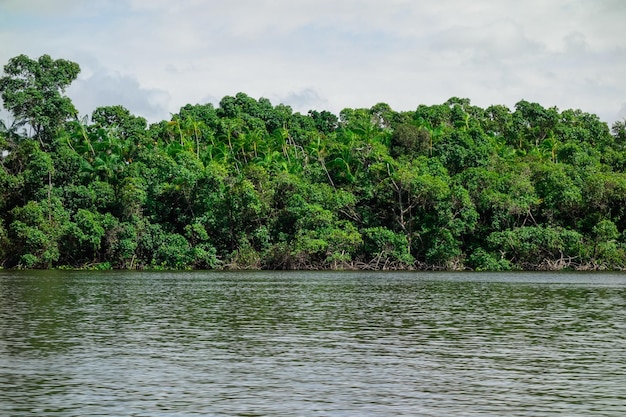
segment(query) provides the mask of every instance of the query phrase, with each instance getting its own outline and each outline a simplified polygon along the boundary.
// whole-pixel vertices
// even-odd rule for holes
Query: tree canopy
[[[224,97],[219,104],[187,104],[169,119],[150,124],[121,105],[97,108],[90,117],[79,118],[71,100],[62,93],[79,74],[79,64],[43,56],[35,61],[22,55],[10,60],[0,81],[3,103],[16,122],[0,124],[0,266],[7,268],[60,268],[193,269],[243,268],[266,269],[461,269],[484,270],[535,269],[626,269],[626,165],[624,121],[609,127],[595,115],[578,110],[561,110],[522,100],[512,109],[497,104],[485,109],[472,105],[470,99],[454,97],[441,104],[417,106],[414,111],[396,111],[383,102],[369,108],[343,109],[338,116],[326,110],[311,110],[304,115],[287,106],[241,93]]]
[[[70,99],[63,95],[64,91],[76,78],[80,71],[79,65],[73,62],[61,59],[54,60],[46,54],[35,60],[31,59],[25,55],[20,55],[11,59],[4,67],[4,75],[0,80],[0,90],[5,108],[11,112],[19,126],[28,125],[33,131],[35,137],[40,140],[43,147],[49,144],[64,122],[70,118],[76,116],[77,112]]]

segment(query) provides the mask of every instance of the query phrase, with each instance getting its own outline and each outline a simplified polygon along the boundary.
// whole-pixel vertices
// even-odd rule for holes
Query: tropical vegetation
[[[325,111],[294,112],[291,107],[239,93],[214,104],[187,104],[169,119],[151,124],[120,105],[99,107],[88,117],[80,117],[65,90],[80,74],[79,64],[45,55],[35,60],[21,54],[6,63],[0,85],[3,103],[11,118],[0,125],[0,267],[8,268],[233,269],[449,269],[493,270],[626,269],[626,120],[610,127],[595,115],[578,110],[561,110],[522,100],[512,110],[500,104],[483,108],[472,105],[469,99],[455,97],[436,105],[420,105],[411,111],[396,111],[383,102],[368,108],[343,109],[338,115]]]

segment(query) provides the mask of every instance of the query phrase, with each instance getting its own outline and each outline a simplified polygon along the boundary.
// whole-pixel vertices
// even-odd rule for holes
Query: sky
[[[516,102],[526,100],[562,110],[577,109],[596,114],[608,124],[626,117],[626,1],[620,0],[161,0],[0,0],[0,66],[4,66],[10,58],[24,53],[34,59],[44,54],[77,62],[82,72],[66,92],[83,116],[100,106],[121,105],[152,122],[168,119],[184,105],[209,102],[218,105],[222,97],[242,92],[256,99],[266,97],[275,105],[283,103],[304,114],[311,109],[338,113],[345,108],[369,108],[382,101],[398,111],[415,110],[419,104],[440,104],[452,97],[469,98],[474,105],[485,107],[499,103],[513,110]]]

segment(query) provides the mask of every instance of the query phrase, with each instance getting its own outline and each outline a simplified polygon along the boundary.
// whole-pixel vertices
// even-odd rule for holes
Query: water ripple
[[[4,273],[0,274],[0,416],[316,416],[621,416],[626,414],[626,277],[619,275],[462,274],[262,273],[230,274],[201,273],[167,274],[126,273]]]

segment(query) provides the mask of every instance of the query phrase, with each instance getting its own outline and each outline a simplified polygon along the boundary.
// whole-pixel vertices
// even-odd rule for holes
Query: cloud
[[[82,0],[56,0],[52,2],[48,0],[30,0],[26,1],[22,0],[3,0],[1,5],[3,9],[10,12],[19,13],[51,14],[61,14],[66,13],[68,9],[71,9],[81,5]]]
[[[308,113],[309,110],[324,110],[324,108],[327,104],[327,100],[320,96],[317,91],[311,88],[305,88],[305,89],[288,93],[285,97],[278,97],[273,101],[291,106],[294,111],[304,114]]]
[[[622,105],[618,112],[616,114],[616,118],[615,116],[616,121],[626,121],[626,102],[622,104]]]
[[[113,105],[121,105],[127,108],[133,114],[142,116],[152,122],[169,118],[168,106],[170,97],[168,93],[163,90],[143,88],[135,78],[118,74],[108,73],[97,71],[92,76],[75,81],[67,90],[67,95],[72,99],[80,114],[91,114],[97,107]]]
[[[39,5],[48,11],[52,2],[0,0],[0,60],[23,52],[35,57],[48,52],[52,57],[76,60],[83,68],[82,88],[73,90],[75,102],[96,103],[100,99],[86,96],[95,92],[108,100],[123,99],[148,118],[177,111],[183,105],[242,92],[256,98],[266,97],[304,111],[308,106],[337,112],[346,107],[368,107],[384,101],[397,110],[412,110],[420,104],[437,104],[453,96],[468,97],[477,105],[504,104],[512,107],[521,98],[564,109],[574,107],[598,114],[609,122],[626,97],[626,48],[622,45],[626,34],[626,3],[621,0],[562,0],[544,1],[440,0],[433,2],[362,0],[188,0],[181,2],[158,0],[91,1],[61,0],[54,3],[68,13],[50,12],[51,19],[34,10]],[[97,91],[98,82],[108,86],[109,91]],[[87,89],[86,81],[95,76]]]

